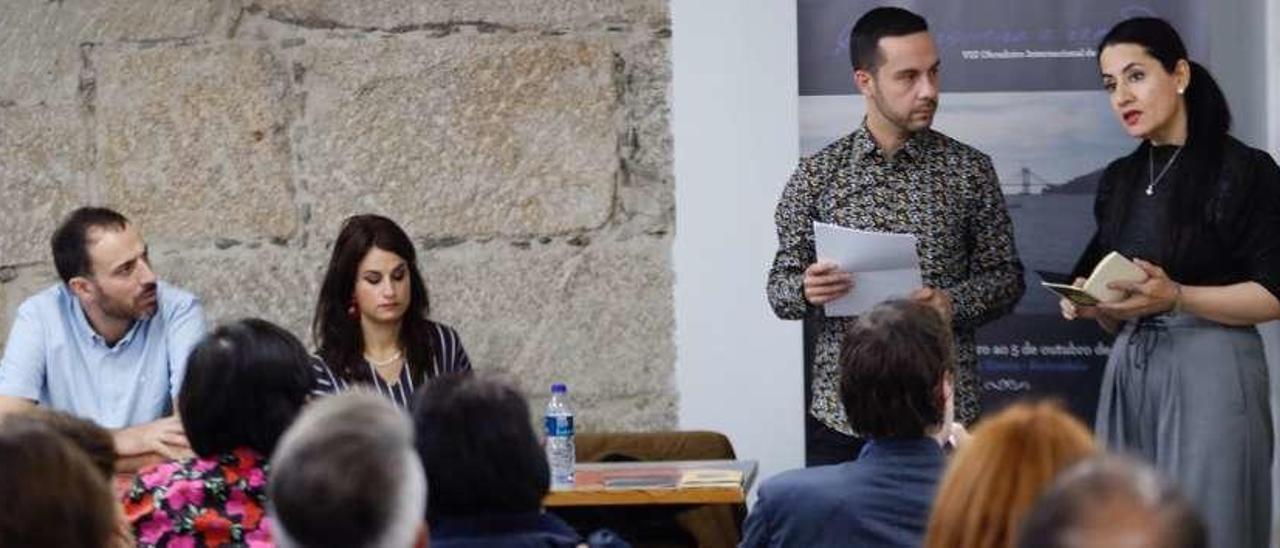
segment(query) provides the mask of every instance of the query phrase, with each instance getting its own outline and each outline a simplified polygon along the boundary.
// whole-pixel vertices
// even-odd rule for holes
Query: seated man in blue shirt
[[[115,450],[127,463],[157,455],[170,459],[190,454],[180,421],[172,415],[173,403],[184,377],[188,355],[205,330],[202,308],[196,296],[158,281],[148,258],[146,246],[137,228],[119,213],[106,208],[84,207],[72,212],[51,237],[55,266],[63,282],[32,296],[20,305],[0,362],[0,415],[23,411],[39,404],[89,419],[114,431]]]
[[[950,437],[967,435],[959,425],[952,422],[954,356],[950,329],[939,313],[925,304],[909,301],[889,301],[854,320],[841,347],[839,392],[851,428],[868,439],[856,461],[784,472],[760,485],[755,507],[745,521],[742,547],[893,546],[913,547],[921,545],[935,489],[945,464],[942,446]]]

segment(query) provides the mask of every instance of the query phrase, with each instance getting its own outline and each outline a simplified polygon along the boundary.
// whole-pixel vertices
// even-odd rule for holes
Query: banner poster
[[[992,156],[1015,228],[1017,246],[1026,271],[1027,291],[1013,313],[985,326],[977,333],[983,409],[988,413],[1011,400],[1029,396],[1057,396],[1075,413],[1092,425],[1102,371],[1110,348],[1110,339],[1093,321],[1063,321],[1055,295],[1040,287],[1036,270],[1068,272],[1092,235],[1094,191],[1102,170],[1109,162],[1132,151],[1138,142],[1123,132],[1101,87],[1095,47],[1108,28],[1125,18],[1148,15],[1166,18],[1180,31],[1193,59],[1207,59],[1208,4],[1184,0],[1131,3],[1094,0],[1071,2],[1028,2],[1004,0],[929,1],[884,3],[861,0],[798,0],[799,128],[802,155],[808,156],[859,126],[865,107],[853,84],[848,48],[849,32],[860,15],[879,5],[897,5],[925,16],[940,53],[941,96],[933,127]]]

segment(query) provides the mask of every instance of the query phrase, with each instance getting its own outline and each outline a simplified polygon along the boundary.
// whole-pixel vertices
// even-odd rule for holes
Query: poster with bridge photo
[[[1035,271],[1068,272],[1093,233],[1093,194],[1102,170],[1110,161],[1131,152],[1138,143],[1122,131],[1101,88],[1095,55],[1097,42],[1113,24],[1132,16],[1153,15],[1168,19],[1181,31],[1193,58],[1206,56],[1208,6],[1188,0],[1131,3],[1094,0],[1068,3],[1014,2],[986,0],[889,3],[925,16],[938,46],[941,65],[941,96],[933,127],[991,156],[1001,182],[1026,274],[1027,291],[1013,313],[978,330],[979,369],[985,413],[1019,397],[1057,395],[1079,416],[1092,423],[1101,375],[1111,341],[1093,322],[1062,320],[1055,295],[1040,287]],[[838,0],[798,0],[799,128],[801,155],[809,156],[861,124],[865,103],[854,89],[848,51],[849,32],[860,15],[882,2]]]

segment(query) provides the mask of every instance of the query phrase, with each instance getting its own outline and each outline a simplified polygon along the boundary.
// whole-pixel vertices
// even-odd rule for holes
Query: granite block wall
[[[81,204],[104,204],[122,211],[140,225],[162,278],[201,295],[212,322],[256,315],[282,324],[310,343],[309,327],[316,291],[340,221],[351,213],[376,212],[398,220],[418,244],[436,318],[457,327],[477,369],[507,372],[539,407],[552,380],[569,381],[585,431],[673,428],[676,419],[671,258],[674,210],[670,126],[670,22],[667,0],[7,0],[0,7],[0,344],[7,335],[15,309],[25,297],[55,281],[47,239],[61,216]]]

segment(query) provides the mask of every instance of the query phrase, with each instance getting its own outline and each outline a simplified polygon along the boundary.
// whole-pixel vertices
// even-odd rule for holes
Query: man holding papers
[[[783,319],[815,318],[818,326],[813,354],[812,397],[808,407],[806,464],[818,465],[855,459],[862,442],[849,426],[837,395],[839,342],[851,318],[823,306],[860,290],[861,272],[847,272],[815,251],[815,222],[865,231],[914,236],[922,286],[907,296],[928,303],[952,321],[957,350],[956,417],[967,424],[978,412],[974,331],[977,326],[1010,311],[1024,290],[1023,270],[1015,249],[1010,220],[990,157],[929,128],[938,103],[938,55],[924,18],[900,8],[875,8],[863,16],[853,27],[849,45],[855,83],[866,101],[866,116],[862,126],[803,161],[785,187],[775,214],[780,245],[768,277],[767,295],[776,314]]]

